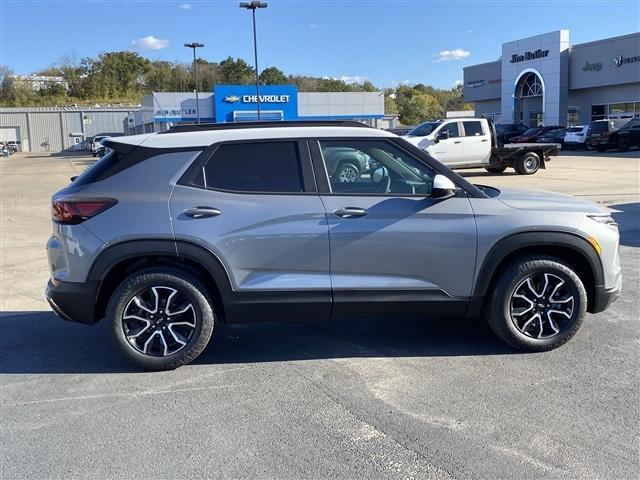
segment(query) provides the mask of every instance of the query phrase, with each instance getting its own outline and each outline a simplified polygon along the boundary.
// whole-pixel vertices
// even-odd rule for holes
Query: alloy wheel
[[[345,166],[340,170],[339,179],[340,183],[353,183],[357,181],[358,176],[358,172],[354,168],[349,166]]]
[[[197,317],[194,307],[188,297],[175,288],[164,286],[153,286],[146,289],[132,297],[127,304],[122,315],[122,327],[128,343],[137,351],[146,355],[162,357],[177,353],[185,347],[194,334],[197,323]]]
[[[520,332],[529,337],[540,339],[550,338],[559,334],[570,324],[574,314],[575,306],[574,294],[565,280],[559,276],[548,272],[540,272],[528,276],[517,285],[511,297],[510,304],[510,316],[513,323]]]

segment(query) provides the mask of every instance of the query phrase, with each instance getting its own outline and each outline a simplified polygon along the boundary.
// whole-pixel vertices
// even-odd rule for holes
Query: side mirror
[[[447,130],[442,130],[438,133],[437,138],[439,140],[444,140],[449,139],[449,131]]]
[[[433,198],[445,199],[454,196],[460,189],[447,177],[441,174],[436,174],[433,181],[431,196]]]

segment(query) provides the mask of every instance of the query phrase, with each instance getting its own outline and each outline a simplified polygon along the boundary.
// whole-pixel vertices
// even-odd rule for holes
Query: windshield
[[[571,133],[581,132],[582,131],[584,127],[571,127],[566,129],[566,132]]]
[[[535,134],[539,132],[540,130],[540,128],[528,128],[523,134],[523,136],[530,136]]]
[[[421,124],[416,127],[407,133],[408,136],[424,136],[428,135],[434,131],[442,122],[427,122],[422,124]]]

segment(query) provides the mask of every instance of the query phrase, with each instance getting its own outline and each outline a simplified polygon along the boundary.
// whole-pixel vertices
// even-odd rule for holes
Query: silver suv
[[[148,369],[171,369],[193,361],[208,344],[216,323],[392,316],[484,317],[498,336],[519,350],[546,351],[566,343],[578,331],[586,312],[602,312],[620,293],[622,280],[618,252],[619,230],[606,209],[582,199],[547,192],[511,190],[473,185],[414,146],[393,134],[351,122],[285,122],[269,124],[184,125],[163,133],[106,139],[109,153],[52,198],[53,234],[47,245],[51,277],[45,293],[55,313],[66,319],[91,325],[104,318],[119,350],[130,360]],[[345,151],[366,159],[371,168],[348,180],[328,173],[328,152]]]

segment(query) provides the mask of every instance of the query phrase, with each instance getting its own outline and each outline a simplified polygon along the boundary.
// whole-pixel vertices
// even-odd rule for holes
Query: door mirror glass
[[[442,129],[439,133],[438,131],[437,138],[439,140],[445,140],[449,138],[449,133],[448,129]]]

